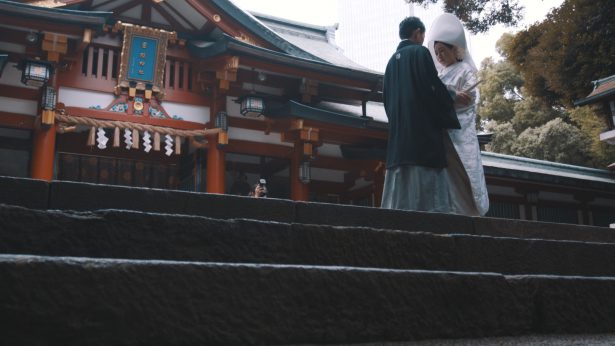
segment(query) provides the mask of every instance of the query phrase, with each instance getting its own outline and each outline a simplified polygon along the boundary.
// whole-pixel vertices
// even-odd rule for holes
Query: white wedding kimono
[[[480,151],[476,130],[476,100],[478,96],[477,88],[469,92],[473,99],[472,105],[464,106],[459,106],[455,108],[462,129],[449,129],[448,133],[467,176],[464,176],[459,164],[455,162],[456,158],[453,153],[449,166],[449,174],[456,187],[453,193],[456,204],[453,208],[456,213],[468,215],[485,215],[489,208],[489,201]],[[477,82],[476,70],[466,62],[462,61],[443,68],[438,75],[449,90],[464,91]],[[471,191],[467,187],[468,178]],[[471,197],[466,194],[471,193]]]

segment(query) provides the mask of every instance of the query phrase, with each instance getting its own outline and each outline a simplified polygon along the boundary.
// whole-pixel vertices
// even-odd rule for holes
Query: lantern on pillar
[[[264,113],[265,103],[263,98],[250,93],[249,95],[242,96],[239,100],[240,104],[240,112],[243,116],[250,117],[258,117]]]
[[[215,127],[221,129],[226,132],[227,130],[228,132],[228,116],[227,112],[224,111],[220,111],[216,114],[215,119]]]
[[[37,60],[26,59],[22,61],[20,66],[22,70],[22,75],[21,80],[23,84],[31,86],[40,87],[44,85],[49,81],[53,68],[52,64],[49,62]]]
[[[310,161],[306,160],[300,164],[299,171],[299,180],[304,184],[308,184],[311,180],[311,172]]]
[[[41,103],[42,115],[41,122],[46,125],[52,125],[54,122],[55,114],[54,110],[56,105],[57,99],[57,94],[54,88],[50,86],[45,86],[42,91]]]

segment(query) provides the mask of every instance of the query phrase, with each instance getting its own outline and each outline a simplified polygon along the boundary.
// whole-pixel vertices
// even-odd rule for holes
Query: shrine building
[[[0,0],[0,175],[104,184],[182,190],[223,194],[232,192],[234,184],[245,178],[250,185],[266,178],[270,197],[304,201],[379,206],[384,178],[384,163],[388,126],[382,103],[382,74],[368,69],[346,58],[334,40],[336,26],[315,26],[245,11],[227,0],[51,0],[15,2]],[[615,172],[482,152],[491,203],[488,216],[603,226],[615,223]]]

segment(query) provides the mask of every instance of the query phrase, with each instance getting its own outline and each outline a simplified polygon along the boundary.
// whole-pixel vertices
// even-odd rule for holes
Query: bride
[[[451,14],[446,13],[438,17],[432,25],[428,45],[439,73],[439,77],[453,96],[459,92],[464,92],[470,95],[474,101],[466,105],[456,104],[455,108],[462,129],[449,129],[448,133],[453,145],[450,151],[456,151],[457,155],[446,155],[450,158],[449,167],[449,173],[453,187],[452,196],[453,210],[460,214],[475,216],[486,214],[489,208],[489,201],[476,131],[476,104],[478,99],[477,82],[477,70],[471,57],[467,50],[464,29],[458,18]]]

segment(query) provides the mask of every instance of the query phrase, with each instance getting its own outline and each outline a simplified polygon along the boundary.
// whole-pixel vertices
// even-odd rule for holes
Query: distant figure
[[[479,96],[476,86],[478,82],[477,71],[473,60],[467,49],[464,29],[458,18],[451,14],[443,14],[436,19],[432,26],[429,42],[429,49],[436,58],[436,66],[439,71],[439,76],[450,92],[455,93],[464,90],[472,99],[472,103],[465,105],[455,103],[455,109],[462,129],[449,129],[448,133],[456,151],[448,156],[455,161],[449,161],[448,169],[453,185],[453,205],[456,213],[472,216],[485,215],[489,208],[489,200],[480,151],[476,130],[476,106]]]
[[[422,46],[425,36],[425,26],[418,17],[408,17],[399,24],[399,36],[402,41],[388,62],[384,77],[383,93],[385,110],[389,121],[389,137],[387,151],[386,171],[382,203],[382,208],[443,212],[453,212],[452,207],[448,174],[445,168],[447,164],[445,142],[446,129],[459,129],[460,125],[454,110],[454,102],[469,103],[470,99],[467,94],[459,93],[453,98],[439,78],[429,50]]]
[[[239,173],[236,178],[231,187],[231,194],[245,196],[249,196],[251,191],[251,189],[250,185],[247,181],[247,177],[243,172],[239,172]]]
[[[258,183],[254,185],[254,191],[250,195],[256,198],[263,198],[267,197],[268,193],[267,185],[266,184],[266,180],[261,178]]]

